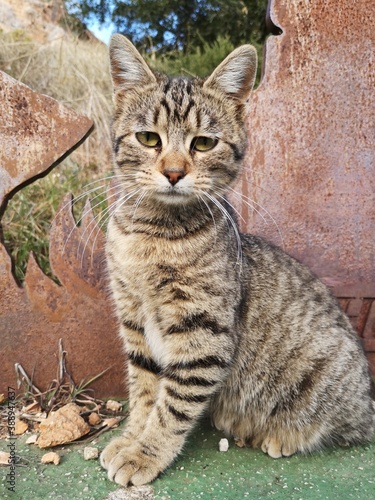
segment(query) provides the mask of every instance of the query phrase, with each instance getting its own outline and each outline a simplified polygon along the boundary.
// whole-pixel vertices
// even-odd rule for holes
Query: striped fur
[[[238,444],[260,447],[272,457],[312,451],[324,445],[360,443],[371,439],[374,432],[374,419],[367,363],[351,325],[328,290],[303,266],[276,248],[253,236],[240,234],[225,194],[239,174],[246,147],[245,122],[247,103],[255,75],[256,56],[253,48],[245,46],[234,51],[206,81],[168,78],[151,72],[129,41],[116,34],[111,43],[111,57],[116,106],[113,124],[113,152],[121,195],[109,224],[107,247],[108,266],[125,348],[129,361],[130,417],[124,434],[109,444],[100,456],[110,478],[123,485],[147,483],[168,467],[184,445],[187,436],[203,412],[209,409],[215,426],[235,438]],[[140,132],[156,133],[161,141],[151,147],[140,142]],[[201,151],[195,149],[197,136],[214,140],[212,149]]]

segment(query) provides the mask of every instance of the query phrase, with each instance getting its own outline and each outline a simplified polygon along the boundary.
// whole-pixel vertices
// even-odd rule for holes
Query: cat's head
[[[112,131],[116,174],[120,176],[126,189],[131,189],[161,203],[176,204],[185,204],[209,195],[223,194],[240,173],[246,146],[246,129],[244,125],[248,98],[255,79],[257,58],[255,49],[249,45],[242,46],[232,52],[207,79],[170,78],[152,72],[132,43],[121,35],[113,35],[110,46],[111,71],[114,89],[115,112]]]

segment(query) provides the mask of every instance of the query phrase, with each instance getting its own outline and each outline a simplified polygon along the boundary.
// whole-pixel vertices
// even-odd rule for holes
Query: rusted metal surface
[[[43,274],[32,255],[29,259],[24,286],[17,284],[11,272],[11,260],[0,241],[0,345],[1,363],[0,392],[7,393],[8,386],[15,387],[16,383],[14,364],[19,362],[33,379],[34,384],[44,390],[57,375],[58,362],[57,358],[58,342],[62,337],[64,348],[67,352],[67,366],[76,383],[88,379],[106,369],[111,369],[93,385],[98,396],[125,395],[123,357],[119,355],[121,348],[117,339],[117,328],[108,294],[105,272],[103,235],[94,222],[89,205],[85,207],[85,216],[80,227],[76,226],[71,209],[71,195],[62,200],[61,208],[52,226],[50,238],[50,258],[52,270],[62,285],[57,284]],[[0,117],[0,203],[5,209],[6,197],[10,196],[24,183],[44,174],[86,137],[93,125],[90,120],[65,108],[54,100],[38,94],[2,73],[0,83],[2,113]]]
[[[285,250],[304,262],[331,287],[337,296],[347,300],[350,314],[355,308],[356,326],[368,353],[372,369],[375,374],[375,323],[374,319],[375,275],[375,145],[373,100],[375,84],[374,60],[375,42],[375,10],[372,0],[317,0],[311,1],[289,0],[271,0],[269,14],[274,25],[282,29],[282,35],[269,37],[266,44],[266,58],[262,81],[252,100],[249,121],[249,149],[246,169],[240,190],[251,199],[255,210],[251,210],[244,201],[241,206],[245,230],[263,236],[279,245],[284,244]],[[267,210],[275,220],[282,234],[282,240],[273,220],[261,207]]]
[[[5,73],[0,71],[0,101],[1,105],[0,126],[0,214],[4,202],[9,194],[37,176],[44,174],[59,160],[79,144],[90,133],[93,123],[86,117],[82,116],[63,106],[53,99],[35,92],[25,85],[17,81]]]

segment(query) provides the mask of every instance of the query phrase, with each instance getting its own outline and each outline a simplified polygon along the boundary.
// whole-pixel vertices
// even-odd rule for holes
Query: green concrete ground
[[[375,499],[375,444],[344,449],[329,450],[307,456],[297,456],[276,460],[270,458],[257,450],[236,448],[232,441],[227,452],[218,452],[218,442],[223,436],[212,429],[208,423],[202,423],[191,437],[183,453],[167,472],[152,484],[155,500],[185,500],[196,499],[225,500],[274,498],[279,499],[361,499],[366,500]],[[103,500],[120,487],[108,481],[98,461],[84,461],[83,456],[84,445],[70,445],[56,449],[62,457],[60,465],[42,465],[39,460],[46,451],[40,450],[34,445],[25,445],[26,437],[17,439],[16,451],[26,465],[17,469],[15,493],[8,491],[6,479],[7,467],[1,467],[0,498],[34,500],[40,499],[89,500]],[[101,436],[96,445],[101,451],[114,434],[118,434],[118,429]],[[0,450],[7,451],[7,441],[0,441]]]

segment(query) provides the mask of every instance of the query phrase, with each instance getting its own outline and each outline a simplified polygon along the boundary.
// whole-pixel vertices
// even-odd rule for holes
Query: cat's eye
[[[156,133],[147,131],[144,131],[136,133],[136,137],[139,142],[143,145],[152,148],[156,148],[161,146],[161,140],[160,136]]]
[[[210,150],[212,149],[217,145],[218,141],[216,138],[207,137],[203,136],[199,136],[194,138],[191,145],[191,149],[197,151],[201,152],[205,152]]]

